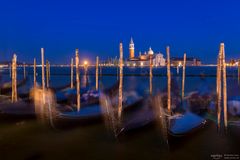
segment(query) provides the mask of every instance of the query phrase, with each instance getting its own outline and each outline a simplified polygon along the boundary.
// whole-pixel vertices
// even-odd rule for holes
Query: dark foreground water
[[[126,159],[211,159],[218,158],[223,159],[225,153],[225,157],[235,158],[239,158],[240,150],[240,127],[234,126],[229,126],[227,132],[222,131],[218,132],[215,122],[211,121],[202,129],[195,133],[183,138],[172,141],[167,145],[165,140],[162,138],[158,127],[154,126],[137,131],[123,136],[117,139],[108,131],[103,123],[94,124],[82,126],[72,129],[66,129],[52,128],[41,124],[35,120],[4,120],[0,122],[0,159],[80,159],[117,159],[121,160]],[[214,77],[216,72],[215,67],[192,67],[187,69],[186,86],[186,94],[200,88],[207,87],[210,92],[215,92],[216,77]],[[124,91],[134,90],[143,96],[149,96],[149,85],[148,68],[124,68]],[[69,68],[52,68],[51,73],[51,86],[60,86],[70,83]],[[152,83],[153,87],[153,94],[164,91],[167,80],[165,74],[167,68],[154,68],[154,75]],[[237,72],[236,68],[228,68],[228,97],[240,96],[240,89],[238,83]],[[113,85],[117,80],[117,72],[116,68],[103,68],[100,83],[105,87]],[[19,89],[19,92],[24,92],[30,88],[33,83],[32,72],[32,68],[28,68],[29,78],[28,85]],[[94,69],[89,69],[88,84],[94,88],[95,84]],[[176,68],[172,68],[172,73],[181,90],[181,77],[177,75]],[[2,83],[9,80],[8,70],[1,70]],[[86,85],[86,77],[81,75],[82,85]],[[18,78],[22,79],[22,71],[20,68]],[[41,76],[38,76],[38,83],[41,79]],[[40,70],[37,74],[41,75]],[[179,74],[181,75],[181,69]]]

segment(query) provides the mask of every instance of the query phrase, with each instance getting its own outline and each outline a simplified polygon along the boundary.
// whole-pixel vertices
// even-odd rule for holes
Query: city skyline
[[[40,48],[43,47],[46,51],[46,56],[49,61],[56,64],[63,63],[70,63],[70,59],[74,56],[75,48],[79,48],[80,56],[80,60],[88,59],[94,61],[96,56],[100,56],[100,60],[110,57],[115,57],[119,55],[118,46],[121,40],[123,43],[123,49],[124,58],[127,58],[129,54],[128,47],[130,39],[133,36],[137,55],[141,51],[147,51],[150,45],[155,52],[162,52],[166,58],[166,46],[170,45],[170,52],[172,57],[182,57],[185,51],[188,56],[200,58],[205,63],[216,63],[217,56],[220,42],[224,42],[226,46],[226,60],[239,58],[240,48],[238,44],[240,40],[240,23],[236,20],[240,18],[238,11],[239,2],[235,1],[227,2],[214,0],[210,2],[206,1],[194,2],[187,0],[179,2],[175,0],[167,1],[156,1],[152,0],[145,2],[128,1],[124,0],[116,2],[106,1],[106,0],[99,2],[94,0],[81,2],[53,1],[49,2],[44,0],[31,2],[27,0],[19,2],[15,0],[11,1],[3,2],[0,14],[2,25],[0,25],[0,51],[1,57],[0,61],[10,60],[13,54],[16,53],[20,61],[32,62],[34,57],[40,59]]]

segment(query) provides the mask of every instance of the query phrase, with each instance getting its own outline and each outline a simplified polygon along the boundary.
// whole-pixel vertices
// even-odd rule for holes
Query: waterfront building
[[[138,57],[135,56],[135,51],[133,39],[132,37],[129,44],[129,58],[125,61],[125,65],[128,66],[133,66],[131,67],[140,66],[149,66],[150,62],[150,58],[152,58],[153,62],[153,66],[165,66],[165,60],[163,56],[164,55],[160,53],[154,54],[154,52],[151,47],[149,48],[148,52],[144,52],[144,54],[143,54],[140,52]]]
[[[155,58],[153,60],[153,65],[156,66],[165,66],[166,64],[166,60],[163,56],[163,54],[161,54],[160,52],[155,54]]]
[[[129,46],[129,59],[134,59],[135,58],[134,51],[135,53],[134,47],[134,43],[132,37],[131,38]]]
[[[186,66],[200,66],[202,64],[200,59],[192,57],[188,57],[187,59],[186,57]],[[171,65],[174,66],[182,66],[183,64],[183,57],[172,57],[171,60]]]

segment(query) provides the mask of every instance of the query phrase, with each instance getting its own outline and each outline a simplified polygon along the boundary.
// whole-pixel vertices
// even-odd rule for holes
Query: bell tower
[[[132,37],[131,38],[129,46],[129,59],[134,59],[135,55],[134,57],[134,43]]]

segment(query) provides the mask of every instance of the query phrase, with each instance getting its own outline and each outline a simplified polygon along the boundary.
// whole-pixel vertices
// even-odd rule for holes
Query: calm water
[[[240,154],[239,150],[240,142],[240,128],[234,126],[230,126],[227,133],[223,132],[218,132],[215,123],[210,121],[205,128],[194,134],[184,138],[179,139],[167,145],[160,135],[159,128],[155,127],[146,128],[117,139],[109,132],[103,124],[96,124],[79,127],[72,129],[61,129],[57,128],[53,129],[42,125],[35,120],[21,120],[19,121],[4,121],[0,122],[0,159],[117,159],[121,160],[126,159],[211,159],[215,156],[226,154]],[[208,88],[209,92],[215,92],[216,78],[216,67],[188,67],[186,70],[186,94],[204,87]],[[124,68],[124,91],[137,91],[141,96],[149,96],[149,85],[148,68]],[[51,67],[51,78],[50,85],[55,87],[65,85],[70,83],[70,68],[61,68]],[[166,68],[154,68],[153,73],[154,77],[152,82],[153,88],[153,94],[164,91],[166,87]],[[227,68],[228,77],[227,81],[228,85],[228,97],[240,96],[240,89],[238,83],[237,72],[237,68]],[[117,79],[117,68],[106,68],[101,71],[102,75],[99,79],[102,86],[108,87],[116,83]],[[88,85],[95,88],[95,68],[89,68],[87,77],[82,75],[83,71],[81,69],[81,85],[86,85],[86,77],[88,80]],[[26,92],[33,85],[32,68],[27,68],[28,76],[28,84],[18,89],[19,92]],[[179,84],[181,90],[181,77],[182,71],[180,68],[179,77],[175,68],[170,68],[175,81]],[[9,71],[6,69],[1,70],[1,83],[9,81]],[[41,69],[38,67],[38,73],[37,80],[41,85]],[[22,79],[22,68],[18,68],[18,80]]]

